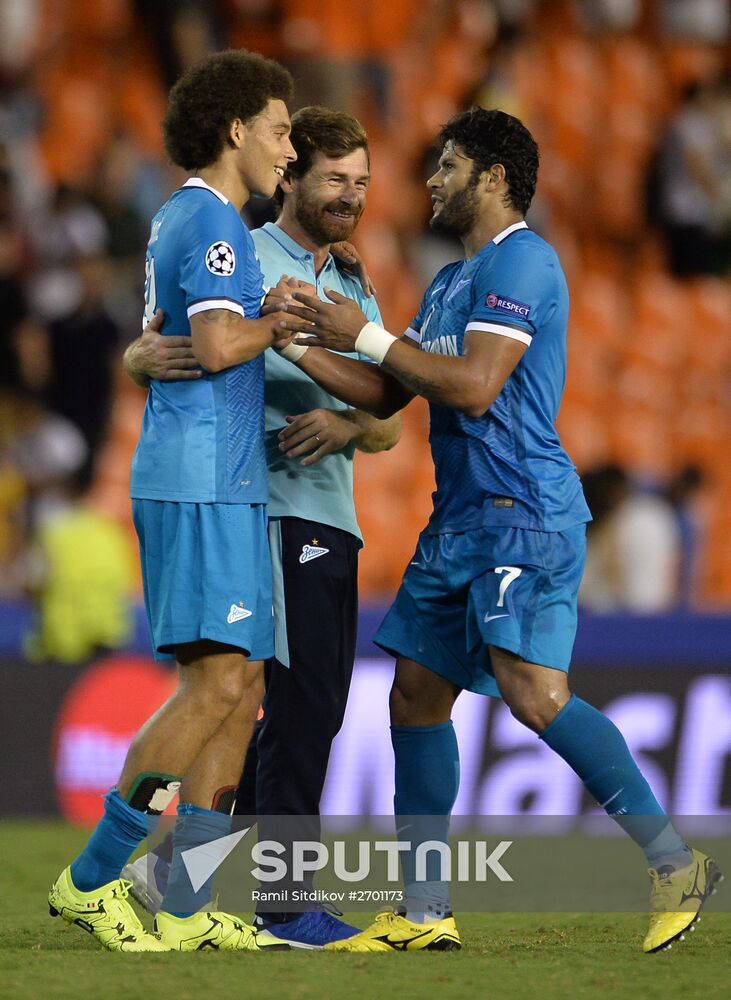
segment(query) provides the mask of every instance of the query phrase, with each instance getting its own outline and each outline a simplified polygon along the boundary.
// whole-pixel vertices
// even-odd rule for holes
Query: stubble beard
[[[454,195],[447,201],[443,202],[440,211],[430,219],[429,225],[433,231],[460,238],[464,237],[473,229],[479,213],[474,183],[469,183],[466,187]]]

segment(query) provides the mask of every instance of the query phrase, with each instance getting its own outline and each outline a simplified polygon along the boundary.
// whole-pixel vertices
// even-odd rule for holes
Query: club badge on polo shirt
[[[253,612],[245,608],[243,602],[239,602],[238,604],[232,604],[229,611],[227,619],[227,624],[232,624],[252,616]]]
[[[299,557],[299,563],[304,564],[320,557],[331,551],[327,548],[319,546],[317,538],[313,538],[312,545],[305,544]]]

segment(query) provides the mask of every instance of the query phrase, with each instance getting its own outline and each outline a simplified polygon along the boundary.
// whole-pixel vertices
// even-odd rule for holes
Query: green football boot
[[[375,922],[358,934],[349,938],[332,942],[325,945],[325,950],[332,951],[365,952],[413,951],[418,950],[439,951],[460,950],[462,946],[460,936],[453,916],[450,914],[437,921],[425,924],[409,922],[404,913],[386,909],[378,913]]]
[[[643,952],[650,953],[671,949],[673,941],[683,941],[686,930],[693,931],[700,918],[699,913],[707,898],[715,893],[717,884],[723,879],[723,875],[713,859],[694,849],[692,853],[693,861],[685,867],[674,870],[670,868],[649,869],[651,884],[650,906],[651,912],[649,928],[643,944]]]
[[[107,950],[129,952],[166,952],[172,949],[155,935],[145,930],[128,899],[130,882],[123,879],[116,880],[89,892],[82,892],[74,886],[69,867],[59,875],[48,896],[50,916],[60,916],[68,924],[75,924],[89,933]]]
[[[280,951],[289,950],[289,945],[265,931],[258,932],[255,928],[233,915],[218,911],[202,911],[187,917],[178,917],[161,910],[155,917],[154,925],[162,940],[170,949],[178,951],[217,950],[253,951],[274,950]]]

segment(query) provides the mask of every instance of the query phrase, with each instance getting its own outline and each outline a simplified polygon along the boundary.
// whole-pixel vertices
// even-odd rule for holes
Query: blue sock
[[[406,907],[410,918],[417,919],[430,915],[438,917],[449,909],[449,886],[441,877],[439,853],[429,850],[426,859],[426,881],[416,882],[416,850],[421,843],[432,841],[448,844],[449,817],[457,796],[459,785],[459,752],[453,725],[450,721],[436,726],[416,727],[391,726],[391,736],[395,757],[395,791],[394,806],[398,839],[411,842],[413,848],[400,854],[404,879]]]
[[[539,737],[573,769],[597,803],[606,810],[644,851],[649,863],[653,866],[664,859],[677,867],[689,863],[689,851],[658,802],[634,760],[620,731],[605,715],[573,694],[570,699]]]
[[[119,794],[115,786],[105,796],[104,815],[97,825],[83,851],[71,864],[71,877],[74,884],[80,891],[91,891],[119,878],[122,869],[140,843],[154,830],[159,817],[145,813],[131,807]]]
[[[232,819],[230,815],[186,803],[180,803],[177,808],[178,817],[173,836],[173,848],[170,874],[161,907],[163,911],[178,917],[188,917],[207,905],[211,900],[215,869],[200,888],[194,889],[182,856],[183,852],[226,836],[231,832]]]

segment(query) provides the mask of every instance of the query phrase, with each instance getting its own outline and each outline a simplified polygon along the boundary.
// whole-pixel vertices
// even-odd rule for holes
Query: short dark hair
[[[192,66],[175,84],[170,92],[163,127],[165,149],[172,162],[189,171],[209,166],[217,160],[225,146],[231,124],[237,118],[246,123],[263,111],[270,99],[290,101],[293,93],[293,82],[290,73],[275,61],[243,49],[213,53]]]
[[[442,145],[450,141],[461,148],[475,164],[476,175],[487,170],[497,162],[504,166],[508,187],[510,204],[523,215],[527,213],[535,192],[539,159],[538,147],[532,135],[519,119],[497,109],[474,108],[452,118],[441,130],[439,138]]]
[[[285,175],[289,180],[302,178],[311,168],[316,153],[338,159],[362,148],[365,152],[370,165],[370,159],[367,134],[359,121],[349,114],[319,106],[310,106],[299,109],[292,115],[290,139],[298,158],[288,165]],[[274,196],[275,201],[280,207],[284,196],[282,190],[278,187]]]

